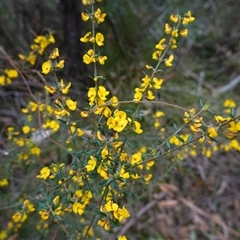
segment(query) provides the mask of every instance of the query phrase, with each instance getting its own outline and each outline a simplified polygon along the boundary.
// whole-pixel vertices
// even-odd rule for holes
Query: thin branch
[[[226,84],[223,86],[217,88],[215,92],[215,96],[217,96],[217,95],[225,93],[234,89],[240,82],[240,73],[239,75],[235,77],[235,78],[231,80]]]
[[[119,233],[118,232],[118,236],[122,236],[126,234],[129,228],[135,224],[141,217],[142,216],[153,207],[159,202],[159,200],[163,199],[165,195],[165,193],[159,193],[156,198],[152,200],[140,209],[135,215],[131,217],[121,229]]]

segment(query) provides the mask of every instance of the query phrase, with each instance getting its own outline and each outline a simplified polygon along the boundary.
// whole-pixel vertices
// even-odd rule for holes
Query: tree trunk
[[[66,58],[64,70],[65,70],[65,74],[67,78],[74,82],[74,86],[78,86],[81,90],[85,90],[88,85],[86,75],[86,66],[82,61],[82,57],[84,53],[83,45],[80,42],[80,36],[84,34],[82,20],[81,22],[80,15],[81,14],[79,0],[60,0],[60,3],[63,15],[64,42]]]

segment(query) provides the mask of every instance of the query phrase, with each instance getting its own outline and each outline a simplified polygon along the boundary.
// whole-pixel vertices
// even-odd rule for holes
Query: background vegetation
[[[225,99],[232,99],[239,103],[240,79],[240,31],[239,18],[240,4],[236,1],[194,1],[186,0],[182,1],[170,0],[161,1],[149,0],[105,0],[101,5],[102,11],[107,12],[106,22],[101,27],[105,40],[104,54],[108,56],[108,62],[99,70],[107,78],[106,85],[110,91],[121,99],[127,96],[131,98],[132,91],[141,81],[146,63],[150,62],[155,45],[163,35],[164,24],[172,13],[183,13],[190,9],[197,20],[190,27],[190,35],[180,43],[181,47],[175,51],[175,66],[164,72],[164,84],[157,100],[180,105],[189,109],[194,107],[200,109],[199,100],[209,103],[212,111],[219,112]],[[220,150],[207,157],[199,152],[198,156],[187,156],[181,161],[171,161],[167,158],[157,162],[152,171],[154,179],[146,186],[133,186],[130,190],[133,202],[127,202],[132,218],[117,231],[130,239],[240,239],[240,176],[239,148],[227,152]],[[88,77],[93,69],[82,64],[82,56],[85,50],[79,39],[87,30],[81,19],[80,13],[84,8],[79,0],[61,1],[14,1],[2,0],[0,4],[0,71],[4,70],[11,58],[16,59],[19,53],[26,53],[34,37],[49,30],[53,30],[57,46],[66,61],[63,77],[74,84],[71,91],[73,98],[80,99],[84,107],[86,101],[86,89],[91,86],[92,80]],[[21,108],[31,99],[21,76],[10,84],[0,88],[0,118],[1,130],[0,141],[1,153],[0,162],[3,173],[11,164],[10,185],[0,188],[0,227],[5,230],[7,222],[14,212],[14,204],[22,195],[26,188],[35,189],[34,180],[39,168],[52,162],[69,162],[68,156],[47,140],[41,145],[44,151],[40,161],[23,168],[14,164],[4,152],[9,150],[5,130],[10,125],[20,126],[22,122]],[[182,113],[169,108],[149,105],[145,106],[146,114],[144,121],[148,122],[154,112],[160,110],[166,113],[161,123],[169,132],[173,131],[173,123],[181,123]],[[24,74],[35,95],[42,95],[44,82],[33,72],[26,69]],[[140,146],[142,140],[158,142],[159,138],[153,128],[149,128],[143,136],[135,140],[133,148]],[[10,239],[33,239],[29,229],[23,229],[21,235],[15,235]],[[50,231],[49,237],[44,239],[64,239]],[[116,232],[105,233],[105,239],[114,239]],[[40,70],[44,57],[38,60],[34,68]],[[224,143],[225,139],[219,139],[220,143]],[[58,136],[52,137],[57,140]]]

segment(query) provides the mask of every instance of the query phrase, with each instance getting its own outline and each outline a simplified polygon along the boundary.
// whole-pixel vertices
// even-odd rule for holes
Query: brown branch
[[[134,215],[129,219],[121,229],[119,233],[118,232],[118,236],[122,236],[126,234],[130,227],[132,227],[141,217],[143,215],[150,209],[156,205],[159,201],[159,200],[163,199],[164,196],[166,196],[165,193],[159,193],[156,197],[156,198],[152,200],[144,206]]]

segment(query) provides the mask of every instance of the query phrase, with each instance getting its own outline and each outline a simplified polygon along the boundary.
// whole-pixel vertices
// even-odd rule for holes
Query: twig
[[[213,96],[217,96],[217,95],[225,93],[235,88],[240,82],[240,74],[237,76],[229,82],[223,86],[217,88],[215,92],[215,95]]]
[[[156,198],[152,200],[139,210],[135,215],[131,217],[121,229],[117,236],[120,236],[125,235],[129,228],[135,224],[141,217],[143,215],[150,209],[156,205],[159,201],[160,200],[165,196],[165,193],[159,193]]]
[[[240,232],[237,231],[227,226],[222,220],[215,216],[207,213],[205,212],[201,209],[196,206],[191,202],[181,197],[177,197],[177,198],[179,201],[180,202],[189,208],[196,213],[205,217],[212,220],[213,221],[218,225],[222,227],[222,228],[226,230],[230,233],[238,237],[240,237]]]
[[[206,87],[207,89],[211,91],[212,94],[214,94],[216,90],[214,88],[212,85],[205,81],[204,80],[204,72],[200,72],[200,75],[199,75],[191,70],[189,69],[188,68],[185,72],[185,75],[188,76],[192,77],[194,79],[198,82],[198,94],[202,93],[202,86]]]

